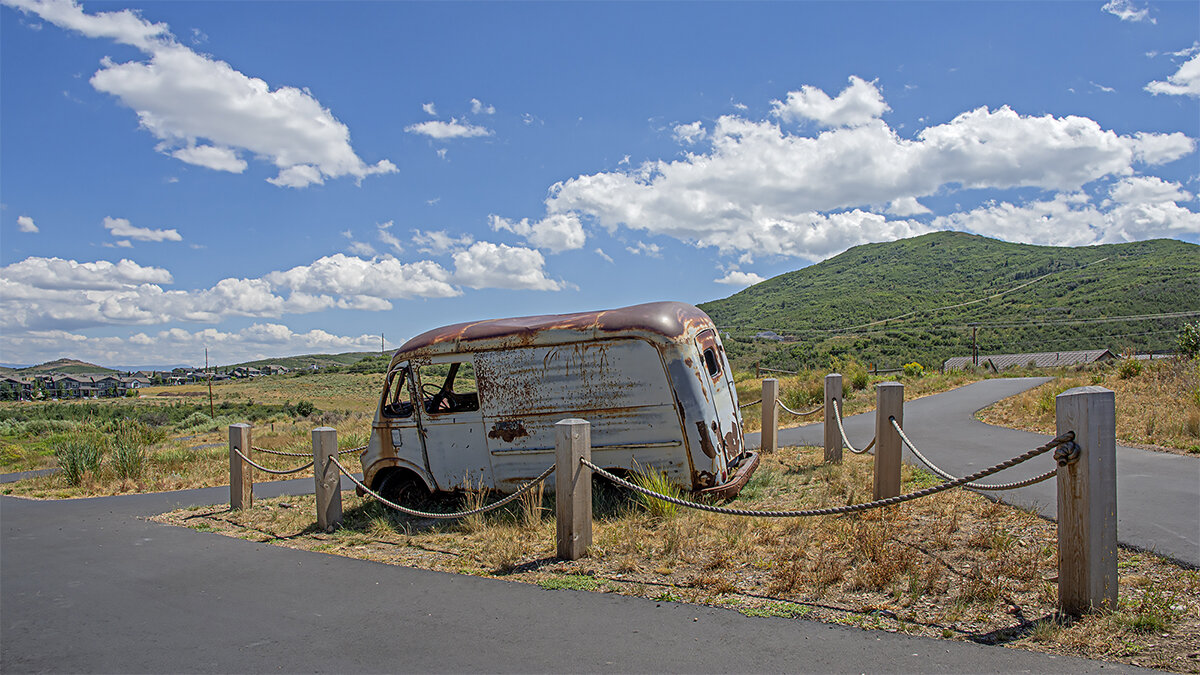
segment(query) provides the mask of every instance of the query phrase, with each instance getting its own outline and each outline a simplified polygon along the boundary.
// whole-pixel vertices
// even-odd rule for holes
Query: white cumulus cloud
[[[155,242],[172,241],[182,241],[182,236],[174,229],[153,229],[133,226],[128,219],[121,218],[105,217],[102,224],[114,237],[131,239],[139,241]]]
[[[725,274],[725,276],[714,280],[717,283],[740,287],[747,287],[766,280],[756,273],[750,273],[732,270]]]
[[[452,118],[451,121],[433,120],[413,124],[405,127],[405,131],[415,134],[424,135],[437,140],[443,140],[461,138],[484,137],[492,135],[492,131],[482,126],[475,125]]]
[[[786,121],[812,120],[826,127],[849,126],[859,126],[878,118],[890,109],[874,82],[868,82],[856,76],[851,76],[847,87],[836,98],[831,98],[821,89],[807,85],[796,91],[788,92],[785,101],[772,101],[772,114]]]
[[[489,218],[490,227],[496,231],[508,231],[523,237],[531,244],[538,248],[549,250],[555,253],[582,248],[586,242],[586,234],[577,215],[568,213],[564,214],[550,214],[540,221],[530,222],[528,218],[515,222],[493,214]]]
[[[477,115],[481,114],[492,115],[496,112],[495,106],[482,103],[479,99],[472,98],[470,101],[472,113]]]
[[[1169,75],[1166,81],[1153,81],[1146,85],[1145,90],[1153,94],[1182,95],[1200,97],[1200,52],[1180,66],[1176,73]]]
[[[38,233],[39,229],[32,218],[28,216],[19,216],[17,219],[17,223],[19,231],[25,233]]]
[[[707,132],[699,121],[688,124],[684,124],[676,125],[673,130],[673,134],[676,141],[682,144],[691,145],[703,140],[707,136]],[[628,164],[628,155],[626,155],[623,163]]]
[[[139,48],[149,59],[117,63],[107,57],[90,81],[96,90],[113,95],[136,112],[142,127],[160,140],[158,148],[179,160],[214,169],[239,173],[245,169],[235,150],[239,149],[272,162],[280,173],[269,182],[281,186],[299,188],[331,178],[352,176],[360,180],[369,175],[396,172],[396,167],[386,159],[369,166],[351,148],[348,128],[306,90],[287,86],[273,89],[263,80],[245,75],[227,63],[196,52],[178,42],[165,24],[149,22],[132,10],[87,14],[74,0],[4,0],[11,5],[61,27],[91,37],[110,39]]]
[[[453,254],[455,265],[454,281],[472,288],[501,288],[506,289],[556,291],[565,288],[565,284],[547,277],[544,269],[545,259],[538,250],[477,241],[466,249]]]
[[[465,248],[474,243],[474,237],[469,234],[464,234],[458,237],[453,236],[445,231],[430,231],[414,230],[412,240],[419,248],[419,252],[435,255],[440,255]]]

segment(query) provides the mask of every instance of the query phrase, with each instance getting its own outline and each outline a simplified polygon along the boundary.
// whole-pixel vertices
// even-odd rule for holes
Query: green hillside
[[[979,353],[1011,353],[1106,348],[1118,351],[1171,350],[1180,325],[1199,316],[1106,320],[1115,317],[1200,311],[1200,246],[1170,239],[1074,248],[1015,244],[964,233],[941,232],[899,241],[858,246],[821,263],[764,281],[725,299],[701,305],[729,337],[725,343],[736,365],[745,368],[757,360],[769,367],[825,366],[833,356],[892,366],[915,360],[933,368],[950,356],[971,354],[971,324],[976,322]],[[785,343],[752,338],[765,329],[797,340]]]
[[[377,356],[379,352],[352,352],[339,354],[313,354],[263,359],[224,366],[220,366],[221,371],[241,366],[260,368],[267,365],[280,365],[294,370],[308,367],[314,364],[321,368],[336,366],[348,366],[358,362],[365,358]]]

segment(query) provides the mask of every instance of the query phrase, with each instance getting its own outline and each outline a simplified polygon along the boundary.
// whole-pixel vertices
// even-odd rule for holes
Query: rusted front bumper
[[[759,465],[760,459],[757,453],[749,451],[745,451],[732,462],[736,467],[736,471],[731,479],[723,484],[699,490],[696,494],[723,500],[733,499],[747,483]]]

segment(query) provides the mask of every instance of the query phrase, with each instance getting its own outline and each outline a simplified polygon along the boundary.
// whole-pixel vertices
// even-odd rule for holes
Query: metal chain
[[[869,451],[875,444],[877,439],[874,436],[871,441],[862,449],[855,449],[848,439],[843,424],[840,407],[837,399],[833,399],[834,410],[837,423],[843,442],[852,453],[857,454],[863,454]]]
[[[742,409],[756,405],[762,403],[762,398],[757,400],[746,404],[738,405],[739,409]]]
[[[667,496],[642,487],[620,478],[588,461],[581,458],[583,464],[614,483],[657,499],[682,506],[713,513],[739,516],[776,518],[783,517],[801,517],[845,514],[893,505],[934,494],[957,487],[1017,465],[1073,440],[1075,432],[1067,432],[1044,445],[971,475],[914,492],[864,503],[839,507],[786,511],[764,511],[726,508],[707,505]]]
[[[501,500],[489,505],[471,510],[451,513],[443,513],[427,512],[404,507],[388,500],[369,488],[356,478],[337,460],[336,456],[330,456],[329,460],[359,488],[386,506],[406,514],[414,516],[435,519],[455,519],[483,513],[496,509],[510,502],[529,490],[549,476],[555,469],[557,465],[551,465],[537,477],[524,484],[515,492]]]
[[[1057,467],[1041,475],[1019,481],[1000,484],[988,484],[970,483],[964,484],[964,487],[978,490],[991,491],[1011,490],[1036,484],[1057,476]],[[933,472],[945,480],[956,480],[957,478],[937,466],[922,454],[907,436],[894,417],[889,417],[890,422],[899,434],[903,442],[922,463]]]
[[[252,466],[267,473],[278,475],[286,475],[300,472],[313,466],[314,462],[310,461],[305,465],[289,470],[276,470],[265,467],[253,461],[236,448],[230,448],[246,462]]]
[[[251,446],[251,450],[279,456],[304,457],[311,457],[313,453],[295,453],[268,449],[255,446]]]
[[[777,405],[786,411],[797,416],[807,416],[815,414],[821,411],[824,407],[823,405],[806,412],[798,412],[789,408],[781,400],[777,400]]]

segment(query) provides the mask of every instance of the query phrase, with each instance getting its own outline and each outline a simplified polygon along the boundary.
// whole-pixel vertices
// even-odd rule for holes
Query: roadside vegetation
[[[1118,443],[1169,450],[1195,456],[1200,454],[1200,359],[1174,358],[1148,361],[1123,359],[1114,365],[1085,372],[1064,373],[1047,383],[985,409],[977,416],[984,422],[1052,435],[1055,427],[1055,396],[1074,387],[1096,385],[1114,390],[1116,406],[1116,432]]]
[[[530,497],[492,513],[461,522],[409,518],[350,492],[343,493],[345,525],[329,535],[315,528],[312,495],[261,500],[248,510],[232,512],[225,506],[195,507],[160,516],[160,521],[260,542],[408,566],[536,584],[544,588],[615,593],[734,609],[748,615],[812,619],[864,628],[1070,654],[1185,672],[1197,672],[1196,645],[1200,639],[1200,575],[1148,553],[1121,550],[1119,611],[1070,622],[1055,617],[1057,561],[1055,524],[964,490],[952,491],[889,508],[852,515],[798,519],[735,518],[650,503],[598,480],[594,489],[594,544],[587,558],[572,562],[556,560],[553,494]],[[769,456],[735,502],[740,509],[794,509],[830,506],[870,500],[871,458],[848,455],[842,465],[824,465],[820,448],[787,448]],[[415,500],[408,505],[428,510],[452,511],[490,501],[491,496],[470,493]],[[904,492],[935,484],[938,480],[921,470],[903,468]]]

